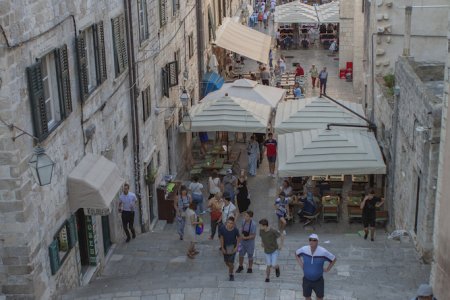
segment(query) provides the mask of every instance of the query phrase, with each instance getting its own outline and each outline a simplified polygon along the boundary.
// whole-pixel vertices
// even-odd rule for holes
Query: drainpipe
[[[201,85],[203,75],[204,65],[204,18],[202,12],[202,4],[203,0],[196,0],[196,4],[197,34],[197,51],[198,69],[198,73],[199,91],[198,95],[200,100],[202,96],[202,83]]]
[[[132,19],[131,0],[124,0],[124,8],[126,27],[127,50],[129,58],[129,62],[128,71],[130,100],[132,132],[133,138],[134,172],[135,193],[138,199],[139,207],[139,212],[141,227],[141,232],[145,232],[145,228],[143,220],[141,191],[140,178],[140,152],[139,125],[138,110],[137,103],[138,91],[136,86],[137,82],[136,67],[136,62],[134,52],[134,45]]]
[[[405,7],[405,27],[404,40],[404,44],[402,56],[408,57],[412,55],[410,55],[411,41],[411,26],[412,6],[409,6]]]
[[[394,112],[392,121],[393,125],[393,130],[391,138],[391,146],[393,150],[393,154],[391,158],[391,169],[389,173],[389,200],[387,204],[388,205],[388,209],[391,213],[391,217],[395,216],[394,205],[394,194],[396,182],[397,156],[397,145],[398,129],[399,125],[398,125],[400,98],[400,88],[396,85],[394,88],[394,95],[395,99],[394,106]]]

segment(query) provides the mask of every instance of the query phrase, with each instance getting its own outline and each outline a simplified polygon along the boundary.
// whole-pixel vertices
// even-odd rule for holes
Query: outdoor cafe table
[[[206,159],[202,166],[203,170],[209,171],[214,170],[218,170],[223,168],[224,163],[225,159],[223,158],[214,158],[212,159]]]

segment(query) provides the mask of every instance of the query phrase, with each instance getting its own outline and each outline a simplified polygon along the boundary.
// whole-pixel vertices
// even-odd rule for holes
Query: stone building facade
[[[353,66],[353,84],[354,92],[359,103],[362,103],[362,98],[364,91],[364,70],[363,65],[364,43],[364,30],[361,29],[364,27],[364,1],[340,0],[340,6],[339,41],[339,69],[346,69],[347,62],[352,62]]]
[[[374,119],[374,99],[378,95],[374,93],[376,82],[376,77],[394,73],[396,58],[403,53],[405,28],[405,6],[412,6],[410,55],[418,62],[445,62],[446,44],[446,10],[432,6],[447,5],[449,1],[443,0],[433,0],[425,2],[417,0],[401,0],[397,1],[387,0],[371,1],[365,0],[364,5],[365,18],[364,25],[364,77],[365,83],[363,101],[367,115]],[[431,6],[423,8],[419,6]]]
[[[139,206],[136,211],[135,226],[138,232],[147,230],[158,217],[155,190],[162,176],[169,173],[181,173],[185,165],[184,157],[190,144],[190,136],[177,131],[183,112],[178,98],[184,88],[190,93],[193,105],[198,99],[196,1],[141,0],[59,1],[57,5],[49,0],[35,1],[24,9],[22,1],[3,1],[0,22],[2,34],[0,38],[0,115],[2,122],[0,129],[1,154],[0,177],[0,293],[8,299],[53,299],[61,292],[86,282],[102,268],[111,245],[124,240],[120,218],[117,213],[117,196],[113,199],[105,216],[95,215],[89,216],[84,209],[73,210],[68,200],[68,177],[88,154],[103,156],[115,164],[122,178],[128,182],[139,198]],[[29,171],[27,163],[36,144],[41,144],[55,164],[51,184],[41,187],[34,180]],[[11,140],[21,134],[22,130],[35,136],[37,140],[24,136]],[[111,187],[119,193],[121,186]]]
[[[450,210],[450,186],[447,184],[450,180],[450,132],[449,128],[450,124],[450,111],[448,108],[448,103],[450,92],[450,11],[449,9],[448,20],[448,38],[449,51],[446,62],[445,71],[445,76],[444,99],[442,113],[442,123],[439,165],[438,180],[436,196],[435,227],[433,242],[434,246],[434,257],[432,266],[431,281],[433,286],[434,296],[438,299],[444,299],[448,298],[450,294],[447,285],[450,280],[450,260],[448,254],[450,250],[450,237],[448,229],[450,226],[450,220],[448,217]]]

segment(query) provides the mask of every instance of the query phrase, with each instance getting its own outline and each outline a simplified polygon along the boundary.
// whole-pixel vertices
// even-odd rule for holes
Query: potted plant
[[[151,172],[150,172],[145,176],[145,180],[147,183],[148,184],[153,184],[155,181],[157,176],[158,170],[156,169],[152,169]]]

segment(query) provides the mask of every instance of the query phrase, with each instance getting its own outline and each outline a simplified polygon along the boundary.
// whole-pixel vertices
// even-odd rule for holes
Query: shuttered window
[[[49,254],[50,266],[52,275],[56,274],[59,269],[64,262],[68,255],[71,249],[75,247],[77,240],[77,229],[76,225],[75,216],[73,215],[67,220],[66,220],[55,235],[53,240],[49,246]]]
[[[216,31],[215,24],[214,16],[213,14],[210,6],[208,6],[208,24],[209,42],[210,42],[216,39],[216,35],[215,29]]]
[[[147,88],[142,91],[142,99],[143,115],[143,119],[144,123],[150,116],[151,112],[151,103],[150,86],[147,87]]]
[[[85,101],[94,90],[98,86],[105,81],[107,77],[106,70],[106,63],[104,39],[103,21],[89,27],[80,33],[76,39],[76,44],[78,67],[80,95],[82,101]]]
[[[193,58],[192,57],[194,54],[194,42],[193,33],[191,33],[188,38],[188,50],[189,58]]]
[[[167,66],[166,68],[162,68],[161,72],[162,90],[162,95],[168,97],[169,97],[169,77],[167,69]]]
[[[139,29],[139,33],[140,41],[141,43],[149,38],[148,22],[147,5],[147,0],[138,0],[138,9]]]
[[[180,0],[172,0],[173,12],[173,16],[176,16],[180,8]]]
[[[128,64],[128,58],[126,46],[125,35],[125,18],[123,14],[113,19],[112,20],[112,28],[114,52],[115,71],[116,77],[120,75],[127,68]]]
[[[37,62],[26,69],[34,131],[34,135],[41,141],[45,139],[51,131],[55,129],[72,111],[72,105],[70,79],[67,46],[63,45],[62,47],[51,52],[37,60]]]
[[[168,0],[159,0],[159,11],[160,23],[160,27],[163,27],[167,22],[167,5],[166,1]]]
[[[174,61],[167,64],[166,67],[168,75],[169,87],[172,87],[178,85],[178,62],[176,61]]]

